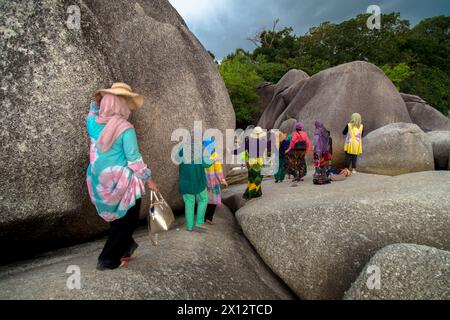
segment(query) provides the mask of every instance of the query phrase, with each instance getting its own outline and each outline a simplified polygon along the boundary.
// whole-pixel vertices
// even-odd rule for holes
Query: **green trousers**
[[[205,215],[208,203],[208,198],[207,189],[199,194],[195,195],[183,195],[183,199],[185,204],[186,228],[191,231],[194,226],[194,216],[196,198],[198,200],[197,215],[196,226],[200,226],[205,224]]]
[[[284,158],[279,158],[279,167],[278,171],[275,175],[275,179],[278,181],[284,181],[286,174],[285,166],[286,164],[286,159]]]

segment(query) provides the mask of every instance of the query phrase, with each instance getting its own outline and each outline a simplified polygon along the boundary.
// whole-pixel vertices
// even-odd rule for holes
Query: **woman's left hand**
[[[148,188],[153,191],[155,192],[159,192],[159,189],[157,185],[154,181],[155,180],[149,180],[147,183]]]

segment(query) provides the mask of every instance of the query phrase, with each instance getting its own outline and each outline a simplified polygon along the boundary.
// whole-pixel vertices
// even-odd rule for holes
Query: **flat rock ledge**
[[[450,172],[429,171],[392,177],[357,173],[345,181],[323,186],[312,185],[311,171],[299,187],[293,187],[291,182],[276,184],[272,181],[262,182],[263,198],[249,201],[237,211],[236,216],[246,236],[266,263],[297,295],[301,299],[342,299],[368,262],[378,251],[387,246],[400,243],[408,243],[427,246],[447,251],[450,249]],[[235,192],[243,192],[242,187]],[[229,195],[225,201],[231,200]]]
[[[104,243],[105,239],[49,253],[31,260],[0,267],[0,299],[51,300],[174,300],[210,299],[215,300],[223,299],[232,300],[263,300],[296,299],[295,295],[278,279],[259,257],[244,236],[230,211],[224,205],[216,215],[217,225],[211,227],[210,233],[206,235],[189,233],[183,228],[184,218],[178,218],[174,229],[160,237],[160,247],[154,247],[149,240],[147,230],[142,227],[136,234],[135,240],[140,244],[136,259],[125,269],[101,272],[96,270],[96,261]],[[69,290],[66,285],[68,278],[72,275],[66,273],[68,266],[79,266],[81,274],[81,290]]]

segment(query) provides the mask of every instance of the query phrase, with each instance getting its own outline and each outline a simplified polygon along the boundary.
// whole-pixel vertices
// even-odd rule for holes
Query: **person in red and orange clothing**
[[[294,179],[293,182],[299,182],[303,180],[307,173],[307,167],[305,157],[307,153],[311,150],[311,146],[310,141],[307,134],[303,129],[303,124],[299,121],[297,121],[296,126],[296,130],[293,136],[289,147],[285,154],[288,154],[288,161],[287,166],[289,174],[294,175]]]

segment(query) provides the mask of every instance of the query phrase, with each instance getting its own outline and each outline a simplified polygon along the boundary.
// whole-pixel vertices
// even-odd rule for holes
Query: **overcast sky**
[[[217,59],[221,59],[238,48],[249,50],[253,49],[254,45],[246,39],[254,35],[263,28],[271,28],[273,21],[278,18],[280,19],[279,27],[292,26],[296,34],[304,34],[311,26],[316,26],[325,21],[340,22],[356,16],[361,13],[365,13],[369,5],[378,5],[383,13],[400,12],[402,18],[409,19],[413,25],[417,23],[424,18],[439,15],[450,15],[450,0],[382,0],[378,1],[370,0],[169,0],[185,20],[192,32],[196,35],[206,48],[215,54]]]

